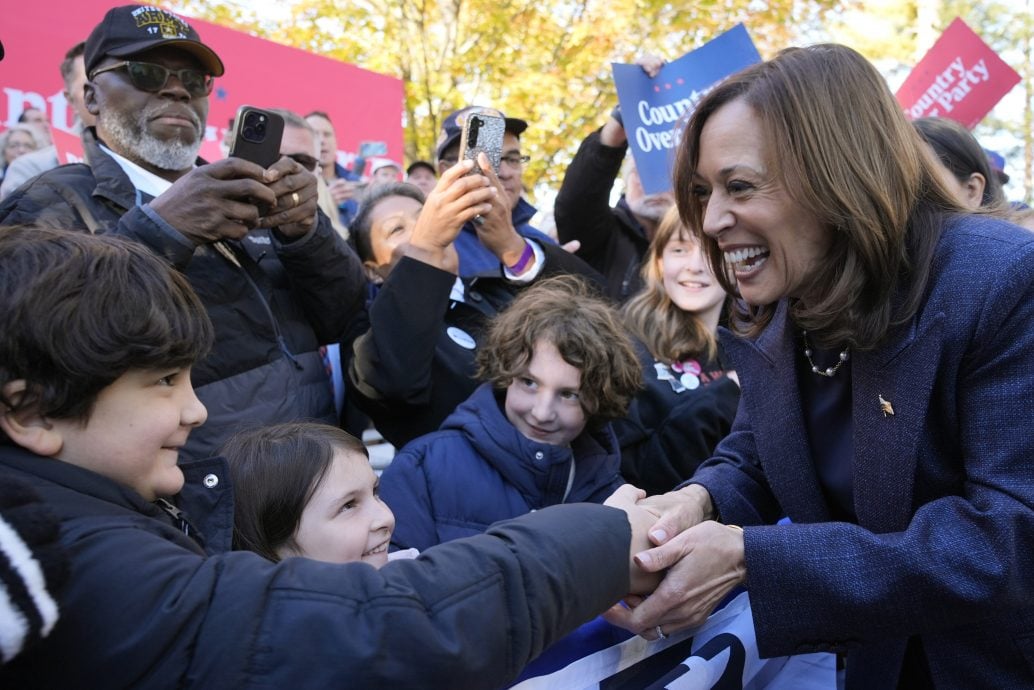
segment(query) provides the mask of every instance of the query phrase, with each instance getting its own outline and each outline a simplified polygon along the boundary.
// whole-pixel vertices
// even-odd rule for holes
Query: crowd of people
[[[1024,430],[1034,400],[1029,321],[1034,314],[1032,211],[1005,201],[1001,173],[966,128],[938,117],[908,122],[877,70],[852,49],[831,44],[789,49],[714,86],[684,124],[668,194],[643,192],[617,107],[580,145],[555,200],[555,236],[535,228],[522,179],[525,120],[469,105],[445,117],[433,162],[357,158],[348,169],[339,163],[335,126],[325,112],[274,111],[285,121],[279,160],[266,168],[235,156],[209,163],[197,158],[221,59],[185,20],[165,10],[113,7],[60,64],[68,101],[76,111],[86,162],[61,166],[32,112],[4,133],[0,223],[0,684],[6,687],[505,687],[546,650],[598,622],[654,641],[701,624],[731,593],[745,588],[761,657],[835,653],[838,688],[1017,688],[1034,686],[1034,484],[1026,464],[1034,445]],[[458,155],[464,120],[483,111],[506,122],[499,165]],[[372,429],[399,450],[385,472],[374,473],[361,437]],[[664,63],[647,55],[638,62],[652,76]],[[610,194],[620,174],[625,192],[613,207]]]

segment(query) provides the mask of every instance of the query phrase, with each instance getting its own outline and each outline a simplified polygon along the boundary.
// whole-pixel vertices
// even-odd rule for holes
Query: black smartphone
[[[267,169],[280,158],[280,149],[284,126],[283,118],[279,115],[263,109],[245,105],[238,109],[234,122],[234,134],[229,153],[230,156],[238,157],[255,163]]]
[[[476,163],[472,172],[480,174],[482,171],[477,162],[477,155],[482,152],[486,154],[495,173],[498,174],[500,165],[505,131],[505,119],[499,114],[486,110],[468,113],[463,123],[461,136],[460,151],[461,160],[471,159]]]

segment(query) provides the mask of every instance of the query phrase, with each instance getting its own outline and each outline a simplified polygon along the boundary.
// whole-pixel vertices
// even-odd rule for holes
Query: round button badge
[[[452,341],[464,348],[470,350],[474,350],[476,347],[476,343],[474,339],[471,335],[459,328],[455,327],[449,327],[446,332]]]

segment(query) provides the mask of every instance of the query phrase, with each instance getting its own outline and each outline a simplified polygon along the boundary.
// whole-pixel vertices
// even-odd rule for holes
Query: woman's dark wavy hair
[[[534,344],[540,340],[551,342],[566,362],[581,371],[580,400],[591,429],[625,415],[632,398],[640,388],[642,373],[633,344],[616,311],[594,291],[585,280],[573,275],[559,275],[538,282],[522,291],[506,309],[493,319],[477,355],[478,376],[500,390],[507,388],[514,379],[525,372],[534,352]]]
[[[324,424],[304,422],[291,422],[238,432],[225,443],[219,453],[228,460],[234,491],[234,514],[233,549],[255,552],[274,562],[280,562],[279,548],[295,546],[295,536],[305,508],[331,465],[335,450],[369,456],[362,442],[341,429]]]
[[[783,50],[773,59],[738,72],[709,92],[693,113],[680,140],[674,172],[675,199],[684,222],[701,239],[717,278],[732,295],[737,292],[715,240],[702,233],[704,206],[693,192],[702,131],[709,118],[725,105],[740,99],[750,106],[761,123],[769,148],[765,160],[793,202],[813,213],[832,235],[832,244],[806,293],[789,304],[791,319],[826,347],[874,348],[893,325],[909,320],[920,306],[945,214],[962,211],[936,174],[935,161],[905,117],[880,74],[856,51],[841,45],[823,44]],[[777,304],[749,305],[737,302],[730,325],[740,333],[754,338],[770,323]]]
[[[34,406],[42,416],[87,421],[98,394],[130,369],[158,369],[189,366],[206,354],[213,341],[213,329],[205,309],[185,278],[144,246],[121,238],[31,226],[0,228],[0,387],[19,379],[27,381],[27,394],[17,404],[5,399],[1,402],[15,410]]]
[[[981,202],[981,206],[993,211],[1008,212],[1008,203],[997,175],[991,168],[987,155],[971,132],[958,122],[946,118],[928,117],[914,120],[913,125],[923,140],[930,145],[942,163],[960,183],[965,183],[973,173],[979,173],[985,181]]]

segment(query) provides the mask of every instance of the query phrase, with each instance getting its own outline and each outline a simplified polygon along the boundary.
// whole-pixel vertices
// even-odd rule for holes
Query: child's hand
[[[624,510],[628,517],[632,532],[629,561],[630,575],[630,594],[645,594],[654,590],[662,578],[663,572],[651,573],[640,568],[633,559],[635,555],[652,547],[648,536],[650,528],[656,523],[659,515],[636,503],[646,497],[646,493],[630,484],[625,484],[612,494],[603,504]]]

